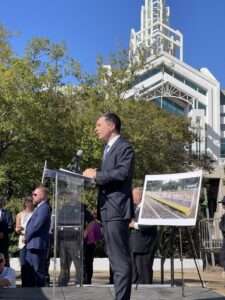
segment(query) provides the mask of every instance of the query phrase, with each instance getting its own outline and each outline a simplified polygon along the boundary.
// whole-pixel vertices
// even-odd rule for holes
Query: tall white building
[[[133,29],[131,30],[130,45],[130,59],[138,59],[138,48],[146,48],[149,54],[146,67],[140,72],[136,78],[132,88],[126,93],[126,98],[132,97],[144,99],[147,101],[153,101],[162,108],[176,114],[187,116],[198,128],[199,139],[193,147],[193,151],[200,153],[204,152],[211,156],[216,162],[214,174],[205,174],[205,178],[208,178],[208,194],[211,217],[216,210],[220,212],[220,206],[217,205],[218,200],[225,194],[225,188],[223,184],[224,172],[223,167],[225,160],[225,94],[220,87],[220,83],[207,68],[204,67],[198,70],[183,62],[183,35],[177,30],[172,29],[169,24],[170,10],[166,5],[165,0],[145,0],[145,5],[141,7],[141,29],[137,32]]]

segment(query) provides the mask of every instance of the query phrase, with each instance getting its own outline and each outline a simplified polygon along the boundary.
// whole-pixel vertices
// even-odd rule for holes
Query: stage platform
[[[52,287],[44,288],[23,288],[19,287],[15,289],[0,289],[0,299],[23,300],[91,300],[114,300],[114,289],[112,285],[97,285],[85,286],[81,287],[70,286],[66,287],[56,287],[54,296]],[[207,288],[197,287],[185,287],[184,292],[186,297],[182,297],[182,286],[172,287],[168,285],[152,285],[140,285],[136,290],[134,285],[132,288],[132,293],[131,300],[167,300],[182,299],[182,298],[186,300],[213,299],[221,300],[225,298],[219,294]]]

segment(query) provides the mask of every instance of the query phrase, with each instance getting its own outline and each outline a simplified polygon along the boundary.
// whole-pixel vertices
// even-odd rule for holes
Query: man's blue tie
[[[107,144],[104,149],[103,156],[103,161],[104,161],[106,157],[109,150],[110,146]]]

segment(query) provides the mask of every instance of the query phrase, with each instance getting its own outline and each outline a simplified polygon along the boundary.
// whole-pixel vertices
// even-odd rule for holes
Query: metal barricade
[[[223,237],[219,227],[220,218],[210,218],[208,219],[204,219],[199,221],[200,246],[201,252],[201,256],[206,259],[205,260],[207,267],[209,264],[208,257],[209,253],[211,257],[211,262],[212,266],[215,266],[215,253],[219,253],[222,246],[223,241]]]

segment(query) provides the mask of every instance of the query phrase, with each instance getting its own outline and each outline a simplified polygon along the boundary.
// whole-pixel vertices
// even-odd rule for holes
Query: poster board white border
[[[144,186],[141,204],[138,222],[139,225],[154,225],[177,226],[194,226],[196,223],[197,214],[199,202],[200,192],[202,180],[202,171],[193,171],[195,172],[177,173],[173,174],[153,175],[146,175],[145,178]],[[145,208],[148,200],[146,196],[148,192],[147,187],[148,182],[160,181],[164,182],[171,181],[178,181],[182,179],[190,179],[199,178],[199,183],[192,200],[193,202],[194,211],[192,212],[191,217],[182,216],[182,213],[180,218],[168,218],[161,216],[154,218],[145,213]]]

